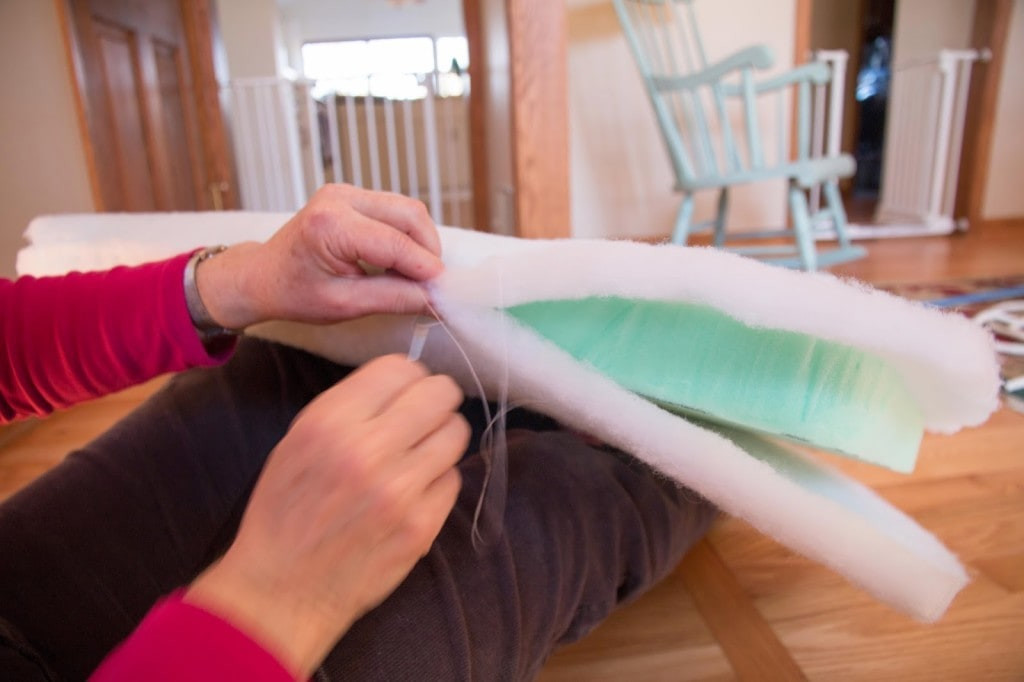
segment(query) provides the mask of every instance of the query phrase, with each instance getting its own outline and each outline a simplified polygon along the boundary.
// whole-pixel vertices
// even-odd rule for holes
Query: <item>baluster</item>
[[[358,131],[358,127],[356,115],[356,105],[354,95],[348,94],[345,98],[347,136],[349,145],[349,154],[352,171],[352,183],[357,186],[363,187],[362,168],[362,162]]]
[[[407,174],[409,186],[408,194],[414,198],[420,199],[420,192],[418,174],[418,160],[417,143],[413,118],[412,105],[411,100],[403,100],[404,137],[406,150]]]
[[[374,191],[382,190],[380,166],[380,147],[377,133],[375,97],[370,91],[364,101],[364,111],[367,129],[368,154],[370,166],[371,187]]]
[[[428,187],[430,202],[430,213],[435,222],[442,222],[443,218],[440,191],[440,187],[436,119],[434,107],[434,85],[429,74],[425,74],[427,89],[425,105],[425,129],[427,153]]]
[[[385,126],[385,136],[387,144],[388,154],[390,187],[390,191],[395,192],[401,192],[399,174],[397,145],[393,104],[393,100],[387,96],[384,100]]]
[[[327,96],[328,116],[327,115],[328,124],[328,129],[329,143],[331,151],[332,169],[332,178],[334,182],[339,183],[344,181],[342,169],[341,150],[338,119],[337,94],[333,92]]]

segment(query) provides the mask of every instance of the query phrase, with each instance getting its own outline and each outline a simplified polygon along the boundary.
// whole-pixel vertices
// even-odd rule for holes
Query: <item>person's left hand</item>
[[[470,426],[457,410],[464,396],[450,377],[429,374],[426,368],[398,354],[371,361],[306,405],[270,455],[251,496],[236,537],[225,555],[202,573],[187,590],[186,600],[230,621],[272,653],[295,674],[306,680],[353,622],[388,596],[428,551],[456,501],[462,479],[456,465],[469,442]]]
[[[374,313],[422,313],[426,299],[420,283],[442,272],[439,235],[423,203],[397,194],[370,191],[348,185],[324,185],[302,209],[265,243],[241,243],[206,261],[197,269],[197,284],[200,295],[213,318],[225,328],[239,328],[274,319],[319,323],[330,323]],[[364,265],[377,271],[368,274]]]

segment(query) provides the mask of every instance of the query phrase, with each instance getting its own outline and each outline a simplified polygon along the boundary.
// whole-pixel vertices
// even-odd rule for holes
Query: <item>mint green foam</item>
[[[923,432],[923,417],[896,372],[880,358],[854,348],[794,332],[750,327],[708,306],[610,297],[535,302],[507,308],[506,312],[577,359],[631,391],[677,413],[780,436],[906,472],[912,471]]]

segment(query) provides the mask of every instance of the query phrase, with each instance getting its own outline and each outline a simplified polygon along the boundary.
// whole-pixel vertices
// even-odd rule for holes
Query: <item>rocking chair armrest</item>
[[[831,78],[831,71],[825,62],[810,62],[794,68],[786,72],[766,79],[754,84],[754,93],[759,94],[788,87],[804,81],[817,85],[826,84]],[[734,84],[722,84],[722,93],[727,96],[742,96],[744,92],[742,86]]]
[[[759,45],[744,49],[717,62],[694,74],[682,76],[663,76],[651,75],[650,82],[657,91],[690,89],[700,86],[718,83],[725,76],[732,72],[750,68],[759,69],[766,69],[771,67],[774,61],[771,50],[765,46]]]

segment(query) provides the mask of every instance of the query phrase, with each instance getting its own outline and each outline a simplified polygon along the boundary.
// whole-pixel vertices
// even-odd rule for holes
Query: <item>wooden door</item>
[[[87,157],[99,211],[150,211],[201,210],[235,206],[227,137],[217,94],[218,86],[213,57],[216,26],[206,0],[64,0],[69,51],[75,68],[80,104],[85,120]]]

